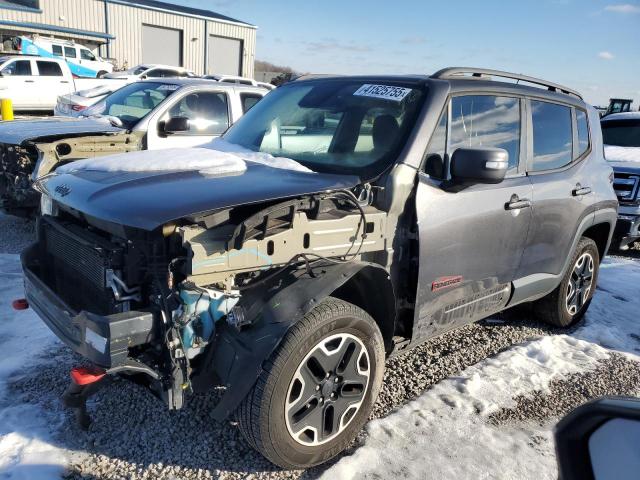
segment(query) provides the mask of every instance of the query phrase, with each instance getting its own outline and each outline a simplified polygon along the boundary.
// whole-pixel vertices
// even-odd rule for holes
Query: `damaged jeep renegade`
[[[385,359],[443,333],[528,301],[540,319],[559,327],[571,326],[584,315],[596,290],[599,265],[608,248],[617,215],[611,168],[605,163],[598,115],[574,90],[535,78],[481,69],[449,68],[430,76],[323,77],[291,82],[269,94],[208,148],[129,153],[116,160],[88,160],[72,163],[36,183],[43,199],[37,242],[22,253],[27,302],[65,343],[89,363],[74,370],[65,398],[86,424],[85,398],[115,374],[143,384],[171,409],[181,409],[193,394],[218,387],[222,392],[213,414],[216,419],[235,418],[248,443],[272,462],[286,468],[302,468],[323,463],[346,448],[366,422],[383,382]]]

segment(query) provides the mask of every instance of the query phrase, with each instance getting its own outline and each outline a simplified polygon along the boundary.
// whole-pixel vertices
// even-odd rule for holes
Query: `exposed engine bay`
[[[385,237],[387,214],[371,206],[366,190],[359,199],[348,189],[256,206],[246,205],[196,216],[164,225],[159,231],[147,232],[107,223],[100,224],[60,205],[55,216],[46,215],[39,220],[37,245],[27,252],[26,266],[38,277],[33,282],[41,282],[65,303],[65,307],[76,313],[72,321],[77,331],[64,332],[75,349],[109,372],[125,373],[146,384],[173,409],[181,408],[188,392],[200,390],[192,379],[213,383],[205,356],[214,354],[216,332],[222,328],[239,332],[250,327],[256,316],[248,313],[255,303],[254,299],[243,302],[244,297],[259,294],[269,281],[288,272],[302,272],[313,276],[315,265],[347,263],[390,248]]]
[[[0,208],[9,214],[21,216],[31,216],[37,209],[40,195],[31,187],[35,180],[51,172],[60,165],[82,159],[135,151],[143,148],[142,140],[134,133],[106,133],[97,135],[83,136],[48,137],[24,141],[19,145],[0,143]]]

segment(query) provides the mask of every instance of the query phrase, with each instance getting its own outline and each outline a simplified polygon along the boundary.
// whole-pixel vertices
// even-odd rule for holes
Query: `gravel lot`
[[[116,380],[91,399],[90,408],[94,421],[88,433],[79,431],[67,411],[56,439],[58,446],[69,451],[72,461],[65,478],[86,479],[156,478],[160,479],[257,478],[316,478],[327,466],[302,472],[286,472],[274,467],[249,447],[233,423],[217,423],[207,413],[215,402],[216,394],[196,397],[183,411],[171,412],[142,388],[122,380]],[[520,308],[517,312],[507,312],[500,317],[464,328],[430,341],[412,352],[390,360],[387,365],[384,386],[371,418],[381,417],[420,394],[431,385],[515,344],[555,332],[550,328],[534,322],[520,320],[527,317],[527,309]],[[559,415],[590,398],[604,394],[627,394],[636,392],[640,377],[640,366],[621,356],[614,356],[594,372],[554,383],[550,395],[536,394],[517,399],[517,408],[498,412],[491,418],[496,424],[524,420],[544,421],[544,417]],[[11,386],[13,397],[39,404],[52,415],[60,415],[62,411],[58,399],[67,384],[68,372],[80,360],[65,348],[57,347],[46,355],[52,359],[40,368],[37,376],[26,372],[15,379]],[[23,220],[0,216],[0,253],[18,253],[34,236],[32,224]],[[352,450],[362,441],[363,433],[354,443]]]

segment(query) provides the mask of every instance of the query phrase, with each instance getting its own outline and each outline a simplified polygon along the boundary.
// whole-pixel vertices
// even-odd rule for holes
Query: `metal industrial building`
[[[252,77],[254,73],[256,26],[214,12],[153,0],[0,0],[0,35],[5,38],[12,35],[37,34],[76,41],[93,49],[103,57],[114,59],[119,67],[132,66],[142,63],[159,63],[182,66],[199,74],[210,73],[237,75]]]

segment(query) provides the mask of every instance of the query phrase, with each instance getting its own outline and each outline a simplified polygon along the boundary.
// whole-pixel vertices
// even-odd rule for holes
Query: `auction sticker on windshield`
[[[364,84],[352,95],[377,98],[391,100],[399,102],[403,100],[411,91],[411,89],[407,88],[383,85],[368,84]]]

